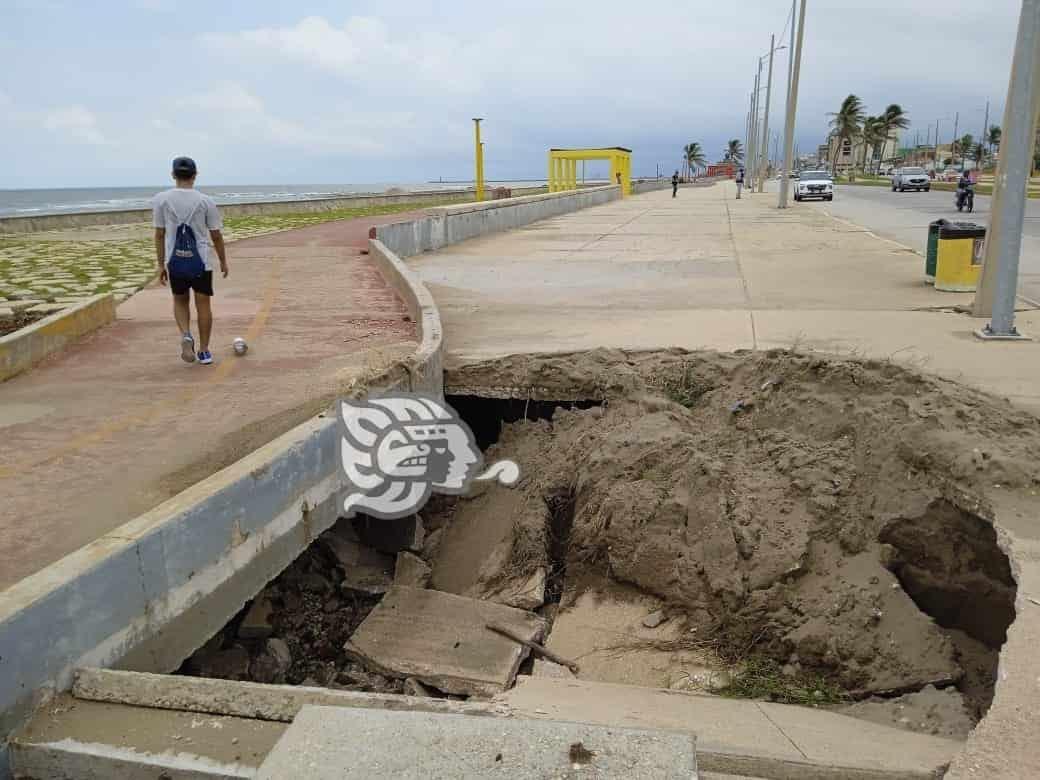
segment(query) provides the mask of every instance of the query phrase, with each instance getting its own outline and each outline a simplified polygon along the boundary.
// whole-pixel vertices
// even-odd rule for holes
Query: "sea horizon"
[[[110,187],[12,188],[0,188],[0,217],[37,216],[104,211],[116,211],[148,208],[154,194],[169,188],[171,184],[157,184],[153,186]],[[321,199],[352,196],[385,194],[390,191],[431,192],[474,186],[473,180],[442,180],[434,182],[396,182],[345,184],[308,184],[198,185],[197,190],[213,197],[218,205]],[[543,180],[488,180],[487,185],[502,184],[537,186],[545,184]]]

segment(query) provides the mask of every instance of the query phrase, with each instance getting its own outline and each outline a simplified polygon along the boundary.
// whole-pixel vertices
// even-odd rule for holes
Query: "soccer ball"
[[[240,356],[246,354],[248,346],[245,340],[241,337],[236,337],[233,342],[233,348],[235,353]]]

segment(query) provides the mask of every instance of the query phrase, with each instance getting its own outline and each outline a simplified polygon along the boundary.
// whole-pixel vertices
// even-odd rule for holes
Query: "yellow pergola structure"
[[[604,147],[606,148],[550,149],[548,160],[548,186],[550,192],[556,192],[577,189],[577,162],[585,160],[610,160],[610,182],[621,184],[623,195],[631,195],[631,150],[623,147]]]

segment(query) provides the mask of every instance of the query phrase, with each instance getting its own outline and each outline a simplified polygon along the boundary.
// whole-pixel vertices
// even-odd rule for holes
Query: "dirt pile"
[[[990,490],[1027,494],[1040,480],[1040,422],[995,398],[887,363],[832,360],[783,352],[732,355],[598,351],[578,355],[520,356],[461,369],[448,375],[448,385],[462,392],[523,399],[604,399],[602,408],[557,410],[551,421],[508,423],[487,458],[516,457],[523,472],[520,486],[462,500],[441,541],[447,541],[459,516],[482,517],[496,528],[481,568],[464,587],[488,598],[545,572],[550,584],[566,571],[561,609],[574,602],[583,573],[608,577],[662,598],[725,658],[770,657],[791,673],[820,672],[854,695],[895,694],[957,683],[977,715],[989,705],[998,650],[1013,615],[1014,579],[987,516]],[[451,544],[442,547],[443,555],[457,555]]]

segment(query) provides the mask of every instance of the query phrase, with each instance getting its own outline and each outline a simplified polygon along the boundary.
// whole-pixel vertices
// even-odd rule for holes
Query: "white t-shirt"
[[[188,223],[194,232],[198,250],[207,271],[213,271],[213,265],[210,258],[210,243],[209,231],[223,229],[222,220],[216,204],[212,198],[193,189],[183,188],[172,188],[154,196],[152,201],[153,211],[153,226],[157,228],[165,228],[165,256],[167,265],[174,249],[177,228],[190,217]]]

